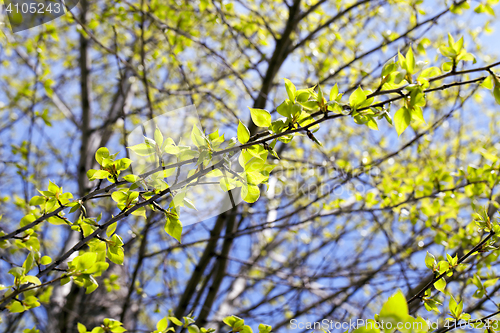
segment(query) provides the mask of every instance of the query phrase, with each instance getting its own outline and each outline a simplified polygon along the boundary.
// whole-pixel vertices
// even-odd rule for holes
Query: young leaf
[[[270,333],[272,331],[272,327],[270,325],[260,324],[259,323],[258,330],[259,328],[259,333]]]
[[[164,225],[165,232],[177,240],[181,243],[182,228],[182,224],[179,220],[178,217],[171,215],[167,215],[165,226]]]
[[[81,333],[86,333],[87,331],[86,326],[82,325],[84,324],[78,323],[77,326],[78,332]]]
[[[237,132],[238,141],[242,144],[243,144],[247,143],[250,137],[250,133],[247,127],[240,121],[239,122]]]
[[[104,170],[97,170],[91,169],[87,171],[87,177],[88,177],[90,181],[98,179],[103,179],[107,178],[110,174],[108,171]]]
[[[378,130],[378,125],[375,119],[371,117],[370,116],[366,124],[370,129],[374,130]]]
[[[85,269],[87,269],[91,267],[95,264],[97,257],[97,253],[95,252],[87,252],[82,255],[78,257],[79,259],[80,268],[84,270]]]
[[[337,82],[330,92],[330,101],[332,101],[336,99],[339,93],[339,90]]]
[[[350,106],[354,108],[362,103],[366,100],[366,96],[364,92],[361,88],[362,87],[358,87],[350,96],[349,98],[349,102]]]
[[[401,54],[399,50],[398,51],[398,62],[400,66],[402,69],[406,69],[406,60],[402,54]]]
[[[495,100],[499,105],[500,103],[500,83],[499,81],[495,79],[495,84],[493,90],[493,95],[495,99]]]
[[[123,177],[127,182],[134,183],[140,180],[140,177],[139,177],[135,175],[127,175]]]
[[[444,290],[446,286],[446,280],[443,278],[440,279],[434,283],[434,287],[438,290],[442,292],[444,292]]]
[[[406,55],[406,68],[409,74],[413,74],[415,71],[415,58],[411,47],[410,47]]]
[[[487,89],[492,89],[493,87],[493,77],[494,76],[490,75],[481,83],[481,86]]]
[[[98,149],[95,154],[96,161],[101,165],[104,158],[108,158],[110,154],[109,155],[109,151],[106,147],[102,147]]]
[[[405,131],[404,130],[409,126],[411,119],[411,114],[407,108],[403,107],[397,111],[394,117],[394,122],[398,136]]]
[[[259,127],[269,127],[271,124],[271,116],[269,112],[265,110],[261,109],[249,108],[251,113],[251,118],[254,123]]]
[[[170,316],[170,317],[167,318],[172,321],[172,323],[178,326],[182,326],[183,325],[181,321],[175,317]]]
[[[296,88],[294,84],[289,80],[285,78],[284,78],[286,90],[289,98],[292,103],[295,99],[296,91]]]
[[[161,132],[157,126],[154,133],[154,139],[155,141],[159,147],[162,147],[163,143],[163,136]]]
[[[126,148],[130,149],[136,154],[140,156],[148,156],[154,153],[154,148],[148,143],[142,143]]]
[[[9,270],[8,273],[12,275],[16,278],[20,278],[24,273],[24,269],[21,267],[14,267]]]
[[[405,297],[399,289],[395,294],[390,297],[383,306],[378,316],[385,321],[388,321],[393,323],[404,321],[408,316],[408,306]]]
[[[132,161],[130,159],[126,158],[124,158],[117,160],[115,163],[116,168],[118,171],[125,170],[129,167]]]
[[[45,203],[45,198],[41,196],[33,196],[29,202],[30,205],[33,206],[41,205]]]
[[[40,264],[45,265],[47,265],[51,263],[52,261],[52,259],[48,256],[43,256],[40,260]]]
[[[425,259],[425,264],[429,269],[433,269],[436,262],[436,260],[434,256],[428,252],[427,253]]]
[[[260,196],[260,191],[258,186],[249,184],[247,186],[243,186],[242,189],[242,197],[245,202],[249,203],[253,203],[257,201]]]
[[[191,139],[194,144],[198,147],[204,147],[207,145],[205,136],[201,130],[195,125],[193,125],[193,128],[191,134]]]

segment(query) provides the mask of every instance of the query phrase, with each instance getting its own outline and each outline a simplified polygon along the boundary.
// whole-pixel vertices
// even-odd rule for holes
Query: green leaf
[[[133,160],[131,160],[127,158],[123,158],[118,160],[115,162],[116,169],[119,171],[127,169],[130,165],[132,161]]]
[[[363,103],[366,99],[366,95],[360,86],[350,95],[349,100],[349,102],[350,106],[354,108],[359,105]]]
[[[104,158],[108,158],[110,154],[109,155],[109,150],[105,147],[101,147],[96,151],[95,156],[96,161],[101,165]]]
[[[94,327],[96,328],[92,329],[91,333],[108,333],[101,327]]]
[[[187,327],[189,333],[200,333],[200,328],[199,330],[198,326],[194,325],[191,325]]]
[[[486,12],[486,8],[484,4],[480,4],[473,10],[477,13],[482,13]]]
[[[86,326],[82,325],[84,324],[78,323],[77,326],[78,332],[81,333],[86,333],[87,331]]]
[[[36,217],[32,214],[30,214],[23,217],[20,222],[20,226],[23,227],[35,221],[36,219]]]
[[[155,151],[153,147],[149,144],[145,143],[141,143],[127,148],[131,150],[136,154],[140,156],[148,156],[154,153]]]
[[[450,267],[449,263],[446,261],[439,261],[438,266],[438,270],[439,274],[445,273]]]
[[[448,72],[452,70],[453,66],[453,62],[446,62],[442,64],[442,68],[444,72]]]
[[[166,145],[164,149],[165,153],[173,155],[177,155],[178,154],[185,149],[181,148],[184,146],[182,146]]]
[[[183,326],[182,322],[175,317],[170,316],[170,317],[167,318],[171,321],[172,321],[172,323],[178,326]]]
[[[105,170],[97,170],[91,169],[87,171],[87,177],[88,177],[90,181],[98,179],[105,179],[112,174]]]
[[[245,202],[249,203],[253,203],[257,201],[260,196],[260,191],[258,186],[249,184],[247,186],[243,186],[242,189],[242,197]]]
[[[114,191],[111,196],[114,201],[118,203],[125,203],[128,197],[128,195],[126,192],[120,191]]]
[[[241,333],[253,333],[253,331],[250,326],[246,325],[245,325],[238,331]]]
[[[127,175],[123,177],[127,182],[134,183],[140,180],[140,177],[139,177],[135,175]]]
[[[20,278],[24,273],[24,268],[20,267],[14,267],[9,270],[8,273],[12,275],[16,278]]]
[[[45,198],[41,196],[33,196],[29,202],[30,205],[33,206],[41,205],[45,203]]]
[[[446,280],[443,278],[440,279],[434,283],[434,287],[438,290],[442,292],[444,292],[446,285]]]
[[[398,110],[394,116],[394,122],[398,136],[402,134],[409,125],[411,121],[411,114],[409,110],[405,107],[402,107],[402,108]]]
[[[487,89],[492,89],[494,85],[493,75],[489,75],[481,84],[481,86]]]
[[[159,147],[162,147],[163,143],[163,136],[161,132],[157,126],[154,133],[154,139],[156,143]]]
[[[47,265],[51,263],[52,261],[51,257],[47,256],[43,256],[40,260],[40,263],[43,265]]]
[[[21,313],[25,311],[26,310],[25,306],[20,303],[19,301],[15,300],[8,306],[8,308],[11,313]]]
[[[272,327],[270,325],[260,324],[259,323],[258,330],[259,328],[259,333],[270,333],[272,331]]]
[[[168,215],[167,214],[166,222],[164,228],[166,233],[171,236],[177,240],[178,240],[180,244],[181,242],[182,228],[183,230],[182,224],[178,218],[174,216]]]
[[[183,202],[185,205],[187,207],[191,209],[197,210],[193,202],[189,199],[184,197]]]
[[[452,296],[449,301],[449,308],[450,312],[453,316],[454,318],[458,317],[456,315],[457,304],[454,298]]]
[[[408,316],[408,306],[405,297],[401,291],[402,290],[398,290],[395,294],[390,297],[384,304],[379,314],[380,319],[392,323],[394,328],[398,322],[403,322]]]
[[[493,90],[493,95],[495,99],[495,100],[499,105],[500,103],[500,83],[496,80],[495,79],[495,84]]]
[[[106,235],[109,237],[111,237],[116,230],[117,226],[117,222],[113,223],[108,227],[106,231]]]
[[[329,99],[331,100],[329,101],[334,101],[337,97],[339,93],[339,90],[337,82],[334,87],[331,89]]]
[[[116,242],[115,246],[108,246],[106,254],[108,259],[114,263],[118,265],[122,265],[124,261],[124,251],[122,247],[122,244]],[[114,238],[119,236],[115,234],[112,239],[116,239]],[[121,239],[120,237],[120,241],[121,243]]]
[[[21,283],[31,283],[35,285],[41,285],[41,281],[38,278],[38,277],[30,275],[27,275],[23,277],[22,276]]]
[[[366,123],[366,124],[370,129],[374,130],[378,130],[378,125],[376,121],[373,117],[369,117],[369,119]]]
[[[297,102],[302,103],[300,102],[305,102],[309,99],[310,95],[309,91],[305,90],[300,90],[296,92],[297,97],[296,98]]]
[[[318,88],[317,99],[316,99],[318,103],[323,104],[324,100],[323,93],[321,88],[318,84]]]
[[[392,73],[398,69],[398,63],[394,62],[394,59],[391,59],[385,64],[382,70],[382,77],[385,77]]]
[[[433,269],[436,262],[436,260],[434,256],[428,252],[427,253],[425,259],[425,264],[429,269]]]
[[[60,192],[60,188],[55,184],[53,182],[49,181],[48,191],[54,194],[55,196],[55,194]]]
[[[206,147],[207,145],[206,139],[204,133],[195,125],[194,124],[192,130],[191,135],[191,139],[194,144],[198,147]]]
[[[453,47],[453,46],[455,43],[455,41],[452,35],[450,34],[452,33],[448,33],[448,43],[449,47]]]
[[[247,127],[240,121],[239,122],[237,132],[238,141],[242,144],[243,144],[247,143],[250,137],[250,133]]]
[[[296,88],[294,84],[289,80],[285,78],[284,78],[286,90],[290,101],[295,101],[296,92]]]
[[[269,112],[265,110],[261,109],[249,108],[251,113],[251,118],[254,123],[259,127],[269,127],[271,124],[271,116]]]
[[[95,263],[97,259],[97,253],[95,252],[87,252],[82,255],[77,258],[79,258],[79,262],[81,269],[85,270],[86,269],[91,268]]]
[[[423,116],[423,112],[421,108],[417,106],[416,106],[412,108],[410,113],[411,113],[413,121],[414,120],[416,120],[420,122],[425,123],[425,120]]]
[[[277,108],[277,112],[281,115],[288,118],[291,116],[291,112],[292,104],[289,100],[286,100],[280,104]]]
[[[406,67],[407,71],[409,74],[413,74],[415,71],[415,58],[411,47],[410,47],[406,55]]]
[[[168,325],[168,319],[167,317],[163,317],[156,325],[156,329],[159,331],[165,331],[167,329]]]
[[[24,274],[26,274],[31,270],[33,266],[35,261],[34,258],[34,254],[31,250],[23,264],[23,268],[25,269]]]
[[[401,54],[399,50],[398,51],[398,62],[400,66],[402,69],[406,69],[406,61],[405,57]]]
[[[309,110],[314,111],[318,109],[319,107],[319,103],[316,101],[306,101],[308,102],[299,103],[307,110],[305,111]]]
[[[232,328],[236,328],[240,327],[244,325],[244,320],[236,316],[232,315],[224,318],[223,321],[225,324]]]

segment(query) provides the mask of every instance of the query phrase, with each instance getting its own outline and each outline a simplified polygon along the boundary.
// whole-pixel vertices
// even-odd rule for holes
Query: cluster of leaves
[[[429,327],[427,322],[423,318],[419,316],[415,318],[409,315],[408,305],[404,295],[399,289],[396,293],[389,297],[387,301],[383,305],[379,313],[374,315],[374,319],[367,320],[364,325],[354,330],[353,333],[369,333],[392,332],[398,328],[398,331],[405,333],[425,333],[429,331]]]
[[[253,122],[260,127],[266,127],[274,134],[280,134],[291,129],[306,128],[308,137],[315,142],[321,144],[312,134],[320,128],[313,116],[330,112],[351,116],[357,124],[365,125],[374,130],[378,129],[377,120],[386,119],[389,124],[394,125],[390,114],[390,110],[384,102],[374,103],[375,96],[388,92],[398,93],[402,95],[403,105],[394,115],[394,123],[398,136],[403,133],[413,120],[416,124],[425,122],[422,109],[426,104],[426,89],[430,87],[430,82],[444,78],[443,72],[455,72],[458,64],[462,61],[471,61],[476,64],[475,56],[465,50],[463,36],[456,42],[451,34],[448,34],[448,45],[441,46],[439,52],[450,60],[443,63],[442,68],[434,67],[424,68],[426,63],[421,61],[417,62],[411,46],[404,57],[399,51],[397,56],[385,64],[381,73],[381,82],[379,88],[374,92],[359,87],[350,95],[347,103],[342,101],[342,97],[337,84],[331,90],[327,101],[320,86],[297,90],[294,84],[289,79],[284,79],[288,98],[276,108],[277,113],[284,117],[272,122],[269,111],[258,109],[250,109]],[[238,126],[238,140],[243,144],[248,142],[250,134],[241,121]],[[491,80],[495,83],[493,93],[496,99],[500,104],[500,87],[497,76],[492,73]],[[293,134],[281,136],[277,139],[286,143],[293,139]],[[492,89],[492,84],[487,83],[485,87]],[[270,147],[274,148],[274,140]]]
[[[253,331],[251,327],[247,325],[245,325],[244,320],[236,316],[229,316],[225,318],[224,318],[223,322],[230,327],[231,327],[231,331],[235,333],[241,332],[242,333],[253,333]],[[263,324],[259,324],[259,333],[269,333],[272,331],[272,327],[268,325]]]
[[[459,259],[457,255],[453,257],[446,253],[446,260],[442,260],[438,261],[435,256],[427,252],[425,259],[425,265],[432,270],[434,276],[433,285],[437,290],[444,294],[449,294],[446,290],[447,283],[445,277],[451,277],[455,270],[465,269],[464,259],[470,256],[493,251],[498,249],[494,245],[498,239],[498,233],[500,230],[500,223],[492,223],[486,209],[475,214],[474,221],[480,231],[484,230],[489,236],[471,250],[463,258]],[[477,274],[473,274],[475,275],[467,282],[477,287],[473,297],[478,298],[484,297],[487,293],[486,288],[494,285],[499,279],[495,277],[492,277],[483,282]],[[449,310],[454,320],[470,320],[470,315],[462,312],[463,307],[462,302],[456,303],[455,299],[451,297],[449,305]],[[439,313],[439,305],[443,304],[436,299],[437,294],[431,298],[431,287],[425,291],[422,297],[425,307],[429,311],[435,311]]]
[[[87,171],[88,180],[105,179],[113,183],[117,181],[117,177],[119,176],[121,171],[126,170],[130,165],[132,161],[127,158],[123,158],[116,160],[115,159],[118,153],[110,155],[109,151],[106,147],[102,147],[97,150],[95,154],[95,158],[98,163],[102,168],[99,170],[91,169]]]
[[[186,197],[188,186],[198,181],[202,177],[219,178],[220,187],[226,192],[241,187],[243,199],[249,203],[256,202],[260,195],[260,185],[267,183],[270,173],[276,165],[269,162],[269,155],[279,158],[274,149],[277,142],[289,143],[294,137],[304,135],[321,146],[314,134],[319,128],[319,123],[332,115],[351,116],[356,123],[374,130],[378,129],[378,121],[384,119],[396,128],[398,135],[402,134],[411,123],[425,123],[422,109],[426,104],[426,91],[431,83],[438,80],[442,72],[455,72],[460,61],[475,61],[474,56],[465,50],[463,37],[457,41],[449,34],[448,45],[440,47],[440,53],[449,59],[440,67],[424,68],[424,64],[417,62],[411,46],[404,56],[400,53],[382,68],[380,88],[373,92],[359,87],[350,94],[347,102],[342,101],[343,95],[336,84],[326,98],[320,85],[298,90],[290,80],[285,79],[285,86],[288,98],[277,107],[276,112],[283,117],[273,121],[271,113],[265,109],[250,108],[250,117],[258,127],[267,129],[266,140],[256,143],[247,127],[240,120],[237,127],[237,139],[230,140],[224,149],[225,138],[216,131],[206,136],[196,125],[192,127],[191,136],[192,146],[176,144],[172,138],[165,138],[158,127],[155,131],[153,139],[145,137],[145,142],[128,148],[135,154],[155,163],[159,171],[146,176],[130,174],[119,179],[120,174],[129,168],[133,160],[126,158],[116,159],[118,153],[111,155],[106,147],[99,148],[94,157],[101,168],[88,170],[87,175],[90,181],[106,179],[117,186],[111,197],[121,212],[131,210],[131,214],[146,217],[146,205],[132,209],[145,201],[151,202],[147,205],[152,210],[160,209],[165,215],[165,231],[180,242],[182,231],[178,208],[185,206],[195,209],[195,205]],[[19,221],[21,229],[44,217],[49,223],[69,225],[74,230],[80,231],[85,239],[99,230],[101,216],[94,218],[86,216],[83,200],[70,201],[74,196],[50,181],[47,191],[39,191],[42,196],[34,196],[29,202],[30,212]],[[89,250],[80,252],[68,265],[68,270],[59,278],[63,285],[71,280],[91,294],[98,286],[95,277],[100,276],[109,266],[105,259],[120,265],[124,262],[123,240],[115,232],[117,224],[113,222],[106,231],[108,239],[100,237],[88,241]],[[37,226],[23,230],[24,234],[13,241],[18,249],[27,249],[29,253],[22,267],[14,267],[9,272],[14,278],[13,284],[2,289],[8,289],[1,300],[5,300],[15,293],[22,296],[11,300],[7,306],[10,312],[22,312],[41,305],[34,289],[25,285],[41,286],[41,282],[38,277],[29,274],[35,265],[50,265],[53,259],[39,254],[40,246],[37,236]],[[447,255],[447,259],[439,261],[428,253],[424,262],[438,279],[432,285],[444,294],[446,286],[445,275],[451,277],[458,266],[458,258]],[[389,299],[378,316],[380,320],[421,320],[409,318],[403,294],[399,293]],[[386,102],[375,103],[375,97],[387,93],[399,93],[404,104],[394,115],[394,122]],[[210,331],[198,328],[185,318],[183,323],[171,316],[158,322],[157,332],[172,331],[168,326],[169,319],[174,325],[186,327],[190,333]],[[196,167],[189,171],[184,184],[179,189],[167,182],[167,178],[173,175],[181,166],[192,162]],[[500,228],[497,224],[493,225],[485,212],[478,215],[476,224],[487,233],[499,234]],[[488,68],[490,76],[482,83],[485,88],[492,89],[496,100],[500,105],[500,83],[496,75]],[[232,316],[223,320],[236,332],[253,332],[243,319]],[[154,204],[151,198],[171,188],[172,198],[167,210]],[[487,287],[495,283],[496,279],[487,279],[484,283],[476,274],[471,282],[478,287],[475,297],[484,297]],[[122,332],[122,324],[110,319],[92,332]],[[427,309],[438,311],[439,302],[432,297],[428,288],[422,298]],[[462,311],[462,304],[450,302],[450,313],[457,320],[467,317]],[[63,216],[63,209],[67,207],[71,207],[70,213],[83,210],[74,223]],[[243,171],[230,173],[232,157],[241,150],[238,161]],[[478,249],[477,253],[495,249],[496,235]],[[208,172],[204,171],[211,163],[217,163],[215,156],[221,156],[221,168]],[[178,167],[172,167],[164,163],[164,154],[174,156]],[[466,191],[482,192],[480,184],[469,187]],[[270,332],[271,328],[262,324],[258,332]],[[440,182],[451,176],[442,174],[434,180]],[[2,240],[1,247],[9,247],[10,243]],[[471,181],[477,171],[470,169]],[[21,154],[26,154],[26,148],[20,148]],[[424,211],[431,211],[433,207],[424,207]],[[86,327],[79,327],[79,331],[86,332]]]
[[[50,258],[46,257],[40,258],[39,251],[30,251],[26,259],[21,267],[14,267],[7,272],[14,277],[14,285],[0,288],[1,289],[8,289],[4,296],[4,298],[9,296],[22,288],[22,286],[28,285],[41,286],[41,281],[35,275],[29,275],[29,272],[34,268],[35,264],[47,264],[51,262]],[[17,299],[11,302],[8,306],[9,311],[13,313],[20,313],[36,307],[40,306],[39,300],[36,296],[36,290],[29,290],[23,294],[23,299]]]
[[[182,321],[173,316],[169,315],[157,322],[156,329],[151,333],[161,333],[176,332],[176,327],[181,327],[191,333],[214,333],[216,329],[200,327],[195,324],[195,319],[191,316],[186,316],[182,318]],[[78,333],[105,333],[109,332],[114,333],[121,333],[127,331],[121,322],[110,318],[105,318],[102,325],[94,328],[90,331],[82,324],[78,322]],[[245,333],[253,333],[252,327],[244,324],[244,320],[235,316],[225,317],[224,322],[231,328],[231,332],[238,333],[238,332]],[[259,333],[270,333],[273,327],[263,324],[259,324]]]

